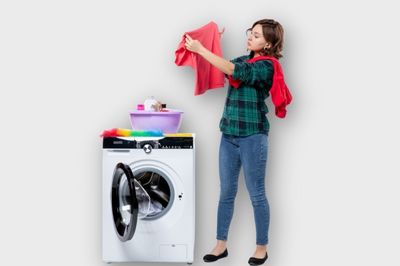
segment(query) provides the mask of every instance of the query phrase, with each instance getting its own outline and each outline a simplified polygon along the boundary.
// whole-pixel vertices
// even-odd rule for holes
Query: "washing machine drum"
[[[114,170],[111,194],[112,211],[115,229],[120,240],[124,242],[132,239],[136,229],[138,219],[159,217],[169,204],[171,191],[159,174],[151,172],[144,172],[135,176],[129,166],[122,163],[118,163]]]

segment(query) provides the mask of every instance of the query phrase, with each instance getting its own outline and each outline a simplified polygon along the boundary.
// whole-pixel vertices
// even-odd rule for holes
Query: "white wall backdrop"
[[[226,28],[222,41],[224,56],[229,59],[245,53],[245,30],[255,21],[262,18],[274,18],[282,23],[286,32],[286,44],[282,64],[294,98],[286,119],[280,120],[270,113],[271,130],[267,176],[267,189],[271,210],[270,239],[268,265],[325,265],[399,265],[400,214],[399,121],[399,76],[398,71],[400,39],[396,25],[400,23],[395,1],[267,1],[179,1],[175,0],[163,1],[81,1],[14,1],[0,2],[0,113],[1,129],[0,208],[1,212],[0,237],[2,265],[103,265],[101,254],[101,131],[113,127],[129,127],[128,111],[152,95],[170,107],[185,110],[181,131],[197,133],[196,169],[197,201],[195,265],[203,265],[202,256],[211,250],[215,242],[217,200],[219,195],[218,163],[219,123],[227,89],[212,90],[201,96],[194,96],[194,77],[192,69],[174,66],[174,52],[183,33],[201,26],[212,20]],[[230,256],[215,265],[245,265],[255,246],[255,230],[251,204],[241,175],[240,185],[228,244]]]

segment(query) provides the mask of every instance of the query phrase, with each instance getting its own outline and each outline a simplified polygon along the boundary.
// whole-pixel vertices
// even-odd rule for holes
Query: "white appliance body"
[[[194,146],[195,134],[190,137],[168,137],[162,138],[150,137],[104,138],[103,145],[103,155],[102,228],[102,235],[103,261],[108,262],[176,262],[193,263],[195,232],[195,150]],[[146,175],[150,176],[150,181],[143,181],[144,187],[148,190],[150,196],[154,189],[147,183],[154,182],[153,175],[161,179],[165,192],[161,192],[167,203],[163,211],[151,217],[149,216],[142,218],[134,216],[135,212],[130,209],[135,207],[128,201],[127,208],[123,201],[127,196],[117,196],[116,205],[112,200],[114,192],[123,194],[122,181],[117,184],[117,189],[113,190],[113,184],[116,184],[116,165],[123,165],[129,168],[135,177]],[[118,226],[125,226],[123,230],[118,235]],[[130,236],[121,236],[124,232],[130,230]],[[125,174],[121,172],[120,177],[126,181]]]

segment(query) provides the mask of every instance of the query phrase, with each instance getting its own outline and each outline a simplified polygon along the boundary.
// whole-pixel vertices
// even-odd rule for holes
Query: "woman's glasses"
[[[262,37],[262,34],[255,32],[253,32],[251,28],[249,29],[246,30],[246,35],[249,39],[251,37],[258,38]]]

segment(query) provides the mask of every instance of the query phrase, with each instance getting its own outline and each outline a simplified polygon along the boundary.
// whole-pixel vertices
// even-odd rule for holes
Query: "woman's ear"
[[[267,42],[264,47],[264,49],[270,49],[272,45],[270,44],[272,43]]]

